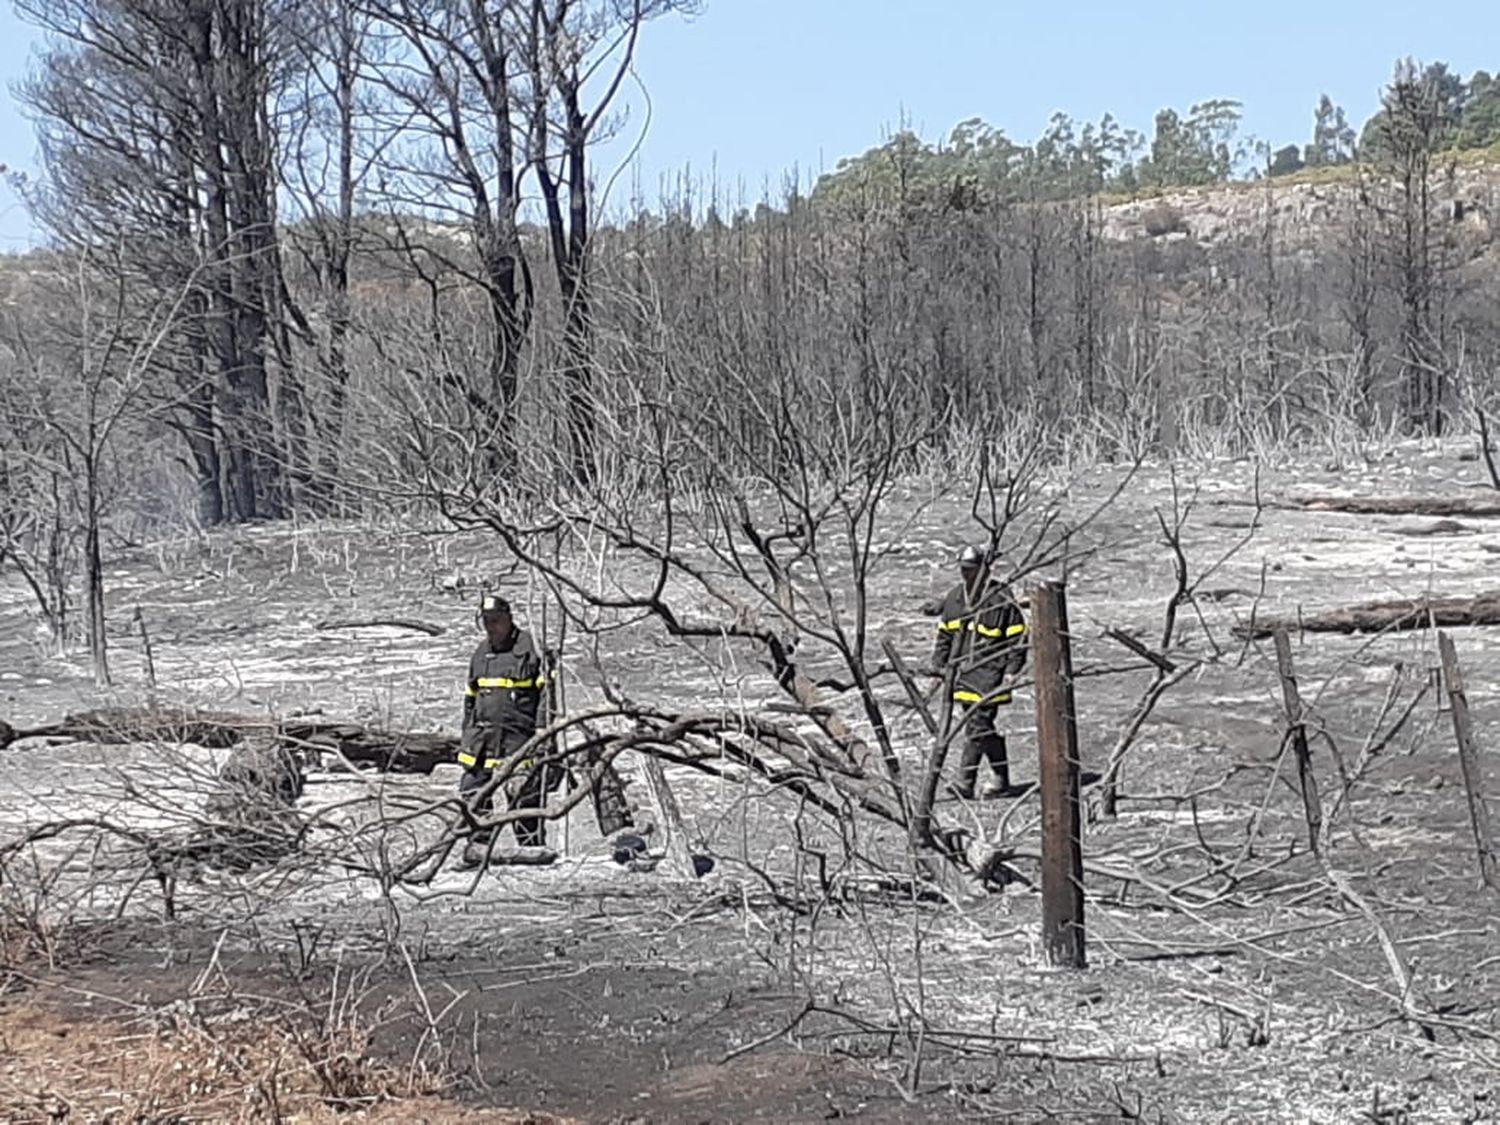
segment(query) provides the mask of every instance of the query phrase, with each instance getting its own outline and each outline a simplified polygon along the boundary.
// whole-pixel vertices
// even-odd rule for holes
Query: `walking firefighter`
[[[485,637],[470,658],[463,708],[463,718],[458,761],[464,768],[458,789],[477,817],[493,812],[494,772],[525,747],[538,730],[546,679],[543,660],[530,632],[516,625],[507,599],[488,593],[481,600],[479,615]],[[517,762],[502,786],[510,809],[542,809],[548,792],[562,782],[562,767],[538,762],[535,756]],[[512,822],[516,840],[521,846],[542,847],[546,844],[545,820],[537,815]],[[477,866],[488,851],[494,832],[485,830],[473,836],[465,850],[465,866]]]
[[[942,600],[931,669],[933,675],[951,677],[953,701],[964,708],[964,744],[957,783],[952,788],[957,797],[973,799],[981,761],[988,761],[995,775],[995,783],[984,791],[986,798],[1014,795],[1009,776],[1006,738],[999,725],[1000,709],[1011,703],[1012,695],[1009,685],[1025,665],[1027,622],[1007,586],[991,577],[992,558],[984,548],[965,545],[957,558],[961,578]]]

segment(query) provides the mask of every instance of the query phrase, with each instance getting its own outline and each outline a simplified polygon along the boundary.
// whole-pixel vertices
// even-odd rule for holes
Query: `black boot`
[[[471,871],[486,865],[491,849],[492,834],[488,832],[478,832],[466,843],[456,870]]]

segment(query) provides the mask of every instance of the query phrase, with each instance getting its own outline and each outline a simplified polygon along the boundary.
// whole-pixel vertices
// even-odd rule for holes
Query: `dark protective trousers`
[[[961,797],[972,798],[975,791],[981,761],[987,760],[995,774],[998,786],[1009,789],[1007,746],[1005,737],[998,729],[999,705],[981,705],[968,706],[964,722],[965,737],[956,790]]]
[[[548,793],[549,774],[558,770],[556,766],[538,766],[533,768],[518,768],[503,785],[509,810],[543,807]],[[477,817],[492,814],[494,807],[494,791],[485,791],[490,784],[494,771],[480,766],[466,768],[460,778],[459,793]],[[539,817],[521,819],[511,822],[517,842],[520,846],[546,846],[545,820]],[[492,838],[492,831],[482,830],[474,835],[472,843],[488,844]],[[513,747],[503,752],[513,752]]]

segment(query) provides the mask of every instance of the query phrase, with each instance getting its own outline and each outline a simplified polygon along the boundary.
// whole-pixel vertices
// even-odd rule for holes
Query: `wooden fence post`
[[[1466,694],[1454,644],[1447,633],[1440,631],[1438,637],[1445,686],[1450,699],[1452,718],[1458,748],[1461,770],[1467,797],[1472,829],[1478,853],[1481,878],[1486,886],[1500,890],[1500,873],[1497,869],[1497,855],[1483,791],[1483,781],[1469,717]]]
[[[1078,747],[1065,590],[1061,583],[1049,582],[1036,587],[1029,598],[1033,616],[1029,628],[1034,666],[1043,836],[1042,847],[1043,944],[1046,961],[1052,966],[1081,968],[1086,966]]]
[[[1307,739],[1304,718],[1304,707],[1296,681],[1289,638],[1286,630],[1277,630],[1274,635],[1279,677],[1281,682],[1288,733],[1296,759],[1311,852],[1320,854],[1322,826],[1322,808],[1315,775],[1312,771],[1310,749]]]

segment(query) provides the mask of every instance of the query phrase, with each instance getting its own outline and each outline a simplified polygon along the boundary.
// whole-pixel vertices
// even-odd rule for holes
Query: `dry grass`
[[[152,1023],[69,1018],[40,1006],[17,1004],[0,1008],[0,1121],[11,1122],[311,1122],[353,1121],[490,1122],[562,1125],[564,1118],[507,1110],[472,1111],[437,1094],[434,1077],[371,1059],[360,1031],[344,1029],[328,1035],[285,1019],[230,1015],[210,1023],[188,1012],[176,1010]]]

